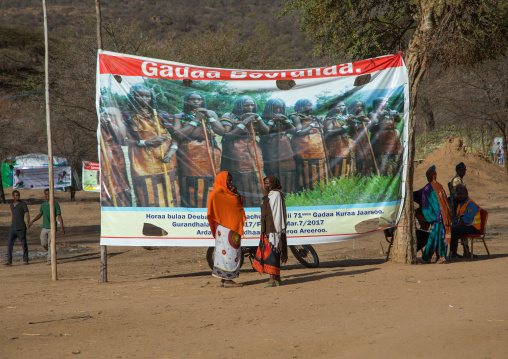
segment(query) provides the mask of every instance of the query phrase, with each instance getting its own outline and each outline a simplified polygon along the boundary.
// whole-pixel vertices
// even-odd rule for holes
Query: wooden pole
[[[49,187],[50,224],[51,232],[51,256],[52,281],[58,280],[57,273],[56,240],[55,214],[54,199],[54,189],[53,166],[52,138],[51,133],[50,107],[49,94],[49,50],[48,41],[47,20],[46,1],[42,0],[43,9],[44,25],[45,51],[45,91],[47,136],[48,152]]]
[[[108,281],[107,278],[107,246],[101,245],[101,261],[99,277],[99,283],[104,283]],[[96,0],[96,12],[97,32],[98,50],[102,49],[101,20],[100,0]],[[114,199],[114,202],[116,202],[116,197],[112,191],[112,195]],[[101,133],[101,147],[103,146],[102,135]],[[104,152],[104,157],[106,158],[105,150]]]

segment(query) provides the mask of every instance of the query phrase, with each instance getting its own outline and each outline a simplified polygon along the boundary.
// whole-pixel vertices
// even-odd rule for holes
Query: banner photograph
[[[260,211],[263,177],[273,175],[280,179],[287,208],[287,244],[311,244],[347,240],[364,234],[357,229],[362,223],[375,221],[378,229],[397,224],[403,200],[407,159],[407,126],[409,111],[408,74],[400,54],[320,68],[281,70],[251,70],[211,68],[109,52],[100,50],[98,54],[96,107],[99,119],[98,137],[100,161],[101,201],[101,245],[166,246],[214,246],[214,241],[207,219],[208,194],[212,191],[215,176],[221,171],[228,171],[243,198],[247,220],[241,245],[258,245],[260,235]]]
[[[13,171],[13,189],[44,189],[49,188],[49,168],[46,166],[42,167],[24,166],[14,166]],[[71,166],[53,166],[53,180],[54,188],[63,188],[71,186]]]

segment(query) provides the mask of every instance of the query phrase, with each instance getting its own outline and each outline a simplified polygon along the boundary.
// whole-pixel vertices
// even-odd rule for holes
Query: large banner
[[[49,188],[49,170],[47,166],[42,167],[36,166],[13,166],[13,189],[44,189]],[[70,166],[53,166],[53,178],[54,188],[63,188],[71,186],[71,170]]]
[[[260,233],[261,182],[264,176],[273,175],[281,179],[287,207],[289,244],[323,243],[350,239],[360,235],[365,222],[375,220],[379,229],[397,223],[401,208],[407,159],[407,125],[409,113],[408,75],[400,54],[327,67],[294,70],[238,70],[203,67],[103,51],[98,52],[96,107],[99,119],[98,137],[101,169],[101,245],[171,246],[214,246],[206,215],[208,195],[213,188],[214,177],[220,171],[228,171],[244,200],[247,217],[242,245],[258,245]]]

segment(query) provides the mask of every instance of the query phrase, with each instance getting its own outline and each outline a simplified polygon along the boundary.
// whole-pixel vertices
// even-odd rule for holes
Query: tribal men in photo
[[[269,128],[261,119],[257,112],[257,105],[251,97],[247,96],[243,96],[235,101],[232,112],[223,114],[221,118],[221,122],[224,127],[225,131],[222,141],[222,147],[221,170],[229,172],[234,176],[238,191],[244,197],[244,205],[247,207],[254,207],[260,205],[262,196],[261,189],[262,189],[261,182],[264,177],[263,170],[262,152],[259,145],[256,140],[256,136],[260,136],[269,133]]]
[[[350,177],[353,173],[353,168],[351,160],[353,142],[350,133],[354,123],[348,117],[345,103],[342,101],[335,102],[330,105],[324,122],[325,140],[329,155],[329,162],[331,175],[336,178],[343,177]]]
[[[172,158],[178,148],[168,135],[179,129],[179,124],[173,122],[171,117],[165,112],[157,110],[157,104],[153,92],[147,87],[143,85],[133,85],[130,90],[128,97],[130,104],[130,109],[121,113],[128,129],[128,134],[125,139],[125,143],[129,148],[129,155],[131,174],[137,206],[142,207],[172,207],[180,205],[175,166],[175,162]]]
[[[395,123],[400,123],[401,118],[398,112],[389,109],[387,104],[388,98],[376,98],[373,102],[373,109],[368,116],[370,120],[371,144],[376,157],[377,163],[379,167],[380,174],[384,176],[396,174],[400,165],[400,161],[402,153],[402,147],[399,133],[395,127]]]
[[[295,157],[296,163],[298,183],[298,189],[312,190],[316,182],[323,181],[328,178],[328,158],[324,140],[323,129],[320,119],[312,115],[312,102],[306,99],[299,99],[294,106],[295,113],[290,115],[290,119],[293,121],[296,131],[293,136],[292,141],[292,145]]]
[[[374,156],[373,150],[370,143],[368,130],[370,125],[369,120],[365,114],[365,107],[364,103],[358,100],[355,100],[350,103],[348,108],[349,118],[352,122],[352,126],[351,131],[354,143],[355,167],[355,175],[360,175],[366,177],[372,175],[377,167]]]
[[[224,135],[224,128],[219,121],[216,112],[206,109],[206,102],[204,97],[200,92],[192,91],[184,95],[183,113],[174,116],[175,124],[179,123],[179,129],[174,132],[174,136],[178,142],[179,148],[177,152],[178,168],[182,206],[196,208],[205,208],[207,204],[208,193],[212,191],[215,177],[220,169],[221,152],[216,143],[215,134]]]
[[[127,135],[127,129],[122,119],[121,113],[119,109],[112,107],[104,108],[100,116],[100,136],[101,141],[100,162],[102,166],[100,173],[102,177],[101,180],[101,200],[102,206],[132,207],[132,197],[127,175],[126,165],[122,146]]]
[[[296,192],[296,166],[290,141],[288,134],[294,134],[295,128],[290,120],[286,115],[286,104],[282,99],[276,98],[267,100],[262,116],[263,120],[269,128],[269,134],[260,137],[260,145],[262,150],[263,156],[264,169],[266,176],[273,175],[280,179],[285,193]]]

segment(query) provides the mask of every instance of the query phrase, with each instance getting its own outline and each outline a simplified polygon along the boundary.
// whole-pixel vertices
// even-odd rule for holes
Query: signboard
[[[86,191],[96,192],[100,192],[100,164],[93,162],[83,162],[82,172],[82,176],[83,190]]]

